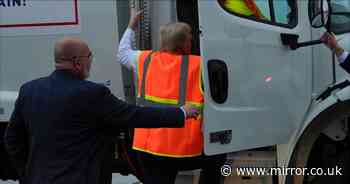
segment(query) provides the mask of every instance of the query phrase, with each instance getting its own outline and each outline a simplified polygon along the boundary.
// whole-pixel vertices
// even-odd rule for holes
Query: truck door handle
[[[323,42],[320,40],[314,40],[303,42],[298,42],[299,36],[300,35],[292,34],[282,33],[280,34],[281,40],[283,45],[288,46],[291,48],[289,49],[295,50],[299,48],[304,47],[320,44]]]
[[[215,102],[220,104],[224,103],[227,99],[228,93],[228,73],[227,66],[225,62],[217,59],[213,59],[208,61],[207,68],[208,66],[209,81],[210,93],[212,98]]]

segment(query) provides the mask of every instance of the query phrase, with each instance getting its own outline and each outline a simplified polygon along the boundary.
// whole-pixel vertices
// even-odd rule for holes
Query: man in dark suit
[[[145,108],[129,105],[112,95],[109,89],[104,86],[84,80],[88,77],[93,56],[87,44],[78,38],[64,38],[55,44],[55,64],[56,70],[49,76],[32,81],[21,86],[16,104],[4,137],[6,148],[20,176],[20,182],[24,184],[87,184],[110,183],[103,172],[103,166],[105,151],[105,136],[106,130],[117,130],[122,127],[145,128],[170,127],[183,127],[185,118],[192,118],[198,116],[198,111],[192,107],[186,106],[179,108]]]
[[[338,61],[341,67],[349,73],[350,73],[350,57],[349,52],[345,51],[337,42],[335,35],[332,33],[325,32],[322,36],[321,39],[322,42],[329,48],[334,52],[338,59]]]

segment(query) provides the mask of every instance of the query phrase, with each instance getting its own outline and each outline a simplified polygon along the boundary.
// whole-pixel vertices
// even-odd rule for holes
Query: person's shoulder
[[[40,78],[34,79],[27,82],[22,85],[23,86],[28,86],[33,85],[44,82],[49,79],[47,78],[49,77],[42,77]]]
[[[139,60],[143,60],[144,59],[148,56],[149,56],[149,54],[158,52],[159,51],[147,50],[139,50],[137,55],[137,59]]]
[[[105,85],[98,83],[86,80],[81,80],[79,85],[83,88],[81,89],[86,89],[84,88],[91,90],[91,89],[96,90],[108,90],[108,89]]]
[[[81,80],[79,85],[79,89],[80,93],[97,94],[101,94],[110,93],[110,92],[109,88],[102,84],[101,84],[86,80]]]
[[[153,53],[159,52],[160,51],[152,50],[139,50],[140,53],[143,53],[148,54],[152,52]]]
[[[191,65],[196,65],[198,68],[201,64],[202,60],[201,56],[197,55],[189,55],[189,58]]]
[[[25,90],[29,90],[28,89],[33,87],[34,86],[41,84],[47,81],[48,79],[48,77],[42,77],[40,78],[34,79],[30,81],[26,82],[25,83],[21,85],[20,89],[21,91]]]

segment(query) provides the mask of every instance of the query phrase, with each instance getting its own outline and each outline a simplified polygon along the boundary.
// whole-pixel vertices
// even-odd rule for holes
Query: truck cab
[[[286,168],[291,167],[305,168],[318,167],[322,168],[335,166],[335,163],[342,165],[346,173],[349,162],[342,155],[348,151],[347,143],[349,134],[347,129],[349,112],[341,108],[348,106],[348,74],[338,66],[337,59],[330,50],[320,43],[319,38],[326,31],[331,31],[335,33],[340,44],[345,50],[349,50],[349,15],[350,5],[348,1],[328,1],[256,0],[256,5],[263,14],[262,18],[240,14],[225,7],[225,1],[198,1],[199,21],[201,54],[203,58],[203,69],[205,92],[204,125],[205,139],[205,153],[209,155],[213,154],[239,152],[257,148],[266,147],[275,152],[276,167]],[[343,183],[348,182],[346,177],[334,176],[279,176],[279,183],[326,183],[334,182]],[[327,160],[332,160],[332,164],[326,164]],[[319,153],[326,153],[322,157]]]

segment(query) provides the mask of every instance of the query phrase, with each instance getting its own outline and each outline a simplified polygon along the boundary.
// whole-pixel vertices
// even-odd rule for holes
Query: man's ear
[[[78,57],[73,57],[75,58],[72,58],[73,67],[76,72],[79,72],[81,70],[82,66],[80,61]]]

